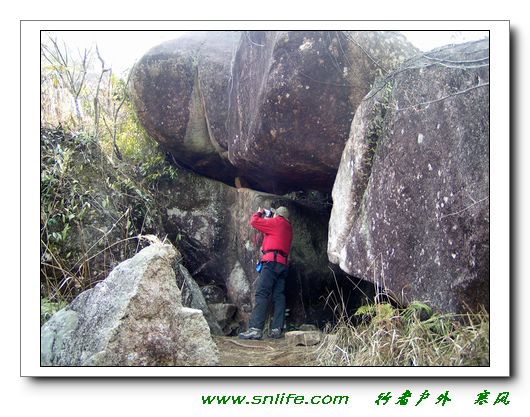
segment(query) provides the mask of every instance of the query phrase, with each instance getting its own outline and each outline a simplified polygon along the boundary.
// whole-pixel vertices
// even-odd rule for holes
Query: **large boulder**
[[[217,349],[211,338],[209,329],[201,311],[182,306],[180,291],[177,286],[172,265],[179,253],[170,245],[157,243],[145,248],[132,258],[119,264],[106,279],[93,288],[80,294],[68,307],[55,314],[41,329],[41,366],[80,366],[208,366],[218,364]]]
[[[134,104],[139,120],[149,134],[168,150],[182,167],[192,167],[194,171],[232,184],[236,172],[227,159],[227,142],[226,123],[229,107],[227,90],[230,79],[230,65],[234,49],[239,39],[239,32],[222,31],[224,32],[196,32],[173,41],[166,42],[149,50],[133,68],[130,81],[131,98]]]
[[[329,259],[349,274],[373,281],[398,296],[430,302],[440,311],[457,312],[489,306],[489,46],[486,40],[441,48],[409,61],[401,68],[379,82],[363,101],[356,113],[349,139],[344,150],[333,190],[333,208],[330,221],[328,247]]]
[[[170,152],[175,162],[200,174],[231,184],[240,176],[253,188],[274,193],[311,189],[330,191],[355,110],[377,76],[418,52],[404,37],[394,32],[318,32],[310,31],[278,32],[258,31],[254,32],[199,32],[159,45],[151,50],[135,65],[131,78],[131,96],[140,120],[148,132]]]
[[[418,51],[402,36],[394,32],[361,32],[317,31],[267,32],[244,32],[235,57],[232,75],[230,125],[229,160],[253,183],[275,193],[308,189],[330,191],[333,183],[355,110],[380,72],[394,67]]]

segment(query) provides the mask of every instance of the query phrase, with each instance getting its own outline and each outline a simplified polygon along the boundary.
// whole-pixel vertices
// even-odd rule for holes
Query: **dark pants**
[[[287,266],[276,262],[268,262],[263,265],[255,295],[256,304],[251,316],[249,326],[263,330],[265,323],[269,302],[269,298],[272,294],[272,300],[274,307],[272,329],[283,329],[285,313],[285,297],[284,292],[285,286],[285,282],[288,272]]]

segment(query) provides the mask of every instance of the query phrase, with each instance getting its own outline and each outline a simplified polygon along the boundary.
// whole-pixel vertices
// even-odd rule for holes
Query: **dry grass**
[[[317,364],[323,366],[489,366],[489,314],[484,310],[476,314],[456,315],[433,314],[429,307],[416,301],[404,309],[397,309],[387,304],[379,304],[361,307],[355,315],[362,317],[361,324],[354,325],[351,319],[343,316],[333,328],[327,331],[323,341],[314,352]]]

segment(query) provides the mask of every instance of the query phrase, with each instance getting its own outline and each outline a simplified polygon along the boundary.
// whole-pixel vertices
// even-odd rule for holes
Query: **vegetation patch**
[[[392,92],[393,86],[391,82],[386,82],[374,100],[372,108],[372,118],[366,130],[366,135],[365,140],[367,148],[364,160],[364,165],[363,172],[365,177],[369,177],[373,163],[373,160],[376,154],[378,145],[386,133],[387,129],[385,120],[392,98]]]
[[[474,314],[459,315],[434,313],[428,305],[418,302],[412,302],[405,308],[397,308],[387,303],[366,305],[359,308],[354,317],[343,316],[332,328],[327,329],[324,339],[314,352],[316,365],[327,366],[489,366],[489,315],[485,310]],[[360,324],[355,321],[360,318]]]
[[[146,244],[138,237],[143,234],[156,234],[156,230],[162,230],[160,211],[156,203],[155,193],[161,181],[173,181],[178,172],[167,163],[160,152],[145,152],[147,158],[137,163],[127,147],[122,147],[123,161],[112,161],[99,141],[93,136],[85,134],[67,133],[59,129],[41,129],[41,136],[41,297],[52,305],[70,301],[81,292],[92,287],[105,278],[118,263],[132,256]]]

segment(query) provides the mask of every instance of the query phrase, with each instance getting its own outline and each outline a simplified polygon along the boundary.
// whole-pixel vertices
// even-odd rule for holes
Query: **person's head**
[[[274,210],[275,217],[276,216],[280,216],[284,218],[289,221],[289,211],[286,207],[282,206],[279,207]]]

